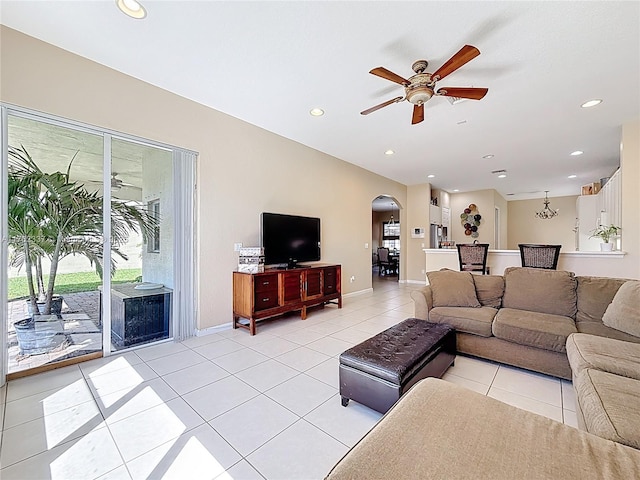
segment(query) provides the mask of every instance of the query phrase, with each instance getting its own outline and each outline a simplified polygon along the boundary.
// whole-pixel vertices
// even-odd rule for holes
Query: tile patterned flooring
[[[262,324],[253,338],[245,330],[228,330],[178,343],[165,343],[8,382],[0,391],[0,478],[9,479],[156,479],[160,478],[241,480],[246,479],[320,479],[382,416],[354,401],[342,408],[338,392],[338,356],[342,351],[414,314],[409,292],[416,287],[374,277],[374,292],[346,298],[342,310],[332,306],[311,312],[305,322],[293,316]],[[574,426],[576,421],[572,383],[470,357],[459,356],[443,378],[502,401]]]

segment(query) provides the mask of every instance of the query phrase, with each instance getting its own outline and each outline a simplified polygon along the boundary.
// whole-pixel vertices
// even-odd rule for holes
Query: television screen
[[[261,245],[264,249],[265,264],[287,264],[290,268],[299,262],[320,261],[320,218],[270,213],[261,213]]]

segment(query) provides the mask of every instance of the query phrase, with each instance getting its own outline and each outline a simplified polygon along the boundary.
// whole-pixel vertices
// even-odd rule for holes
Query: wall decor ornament
[[[465,230],[465,235],[474,238],[478,238],[479,234],[478,230],[482,220],[482,217],[478,211],[477,205],[472,203],[460,214],[461,224]]]

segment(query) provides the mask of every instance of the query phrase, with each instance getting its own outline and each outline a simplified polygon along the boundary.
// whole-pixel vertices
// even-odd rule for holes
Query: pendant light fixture
[[[391,202],[391,206],[392,208],[391,212],[392,212],[390,217],[390,221],[388,222],[388,226],[393,227],[391,226],[395,226],[394,215],[393,216],[394,208],[394,204],[395,203]]]
[[[556,217],[560,211],[557,209],[554,210],[549,207],[550,202],[548,198],[548,191],[545,191],[544,208],[540,211],[535,214],[537,218],[542,219],[550,219]]]

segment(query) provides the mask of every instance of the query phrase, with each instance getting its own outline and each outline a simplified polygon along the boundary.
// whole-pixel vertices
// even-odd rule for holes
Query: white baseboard
[[[414,280],[403,280],[399,282],[402,283],[413,284],[426,285],[426,281]]]
[[[231,322],[223,324],[203,329],[196,329],[195,336],[199,337],[204,336],[211,334],[219,333],[221,331],[229,330],[233,326]]]
[[[362,290],[348,293],[346,294],[342,294],[343,298],[349,298],[347,297],[357,296],[373,292],[373,288],[369,288]]]

